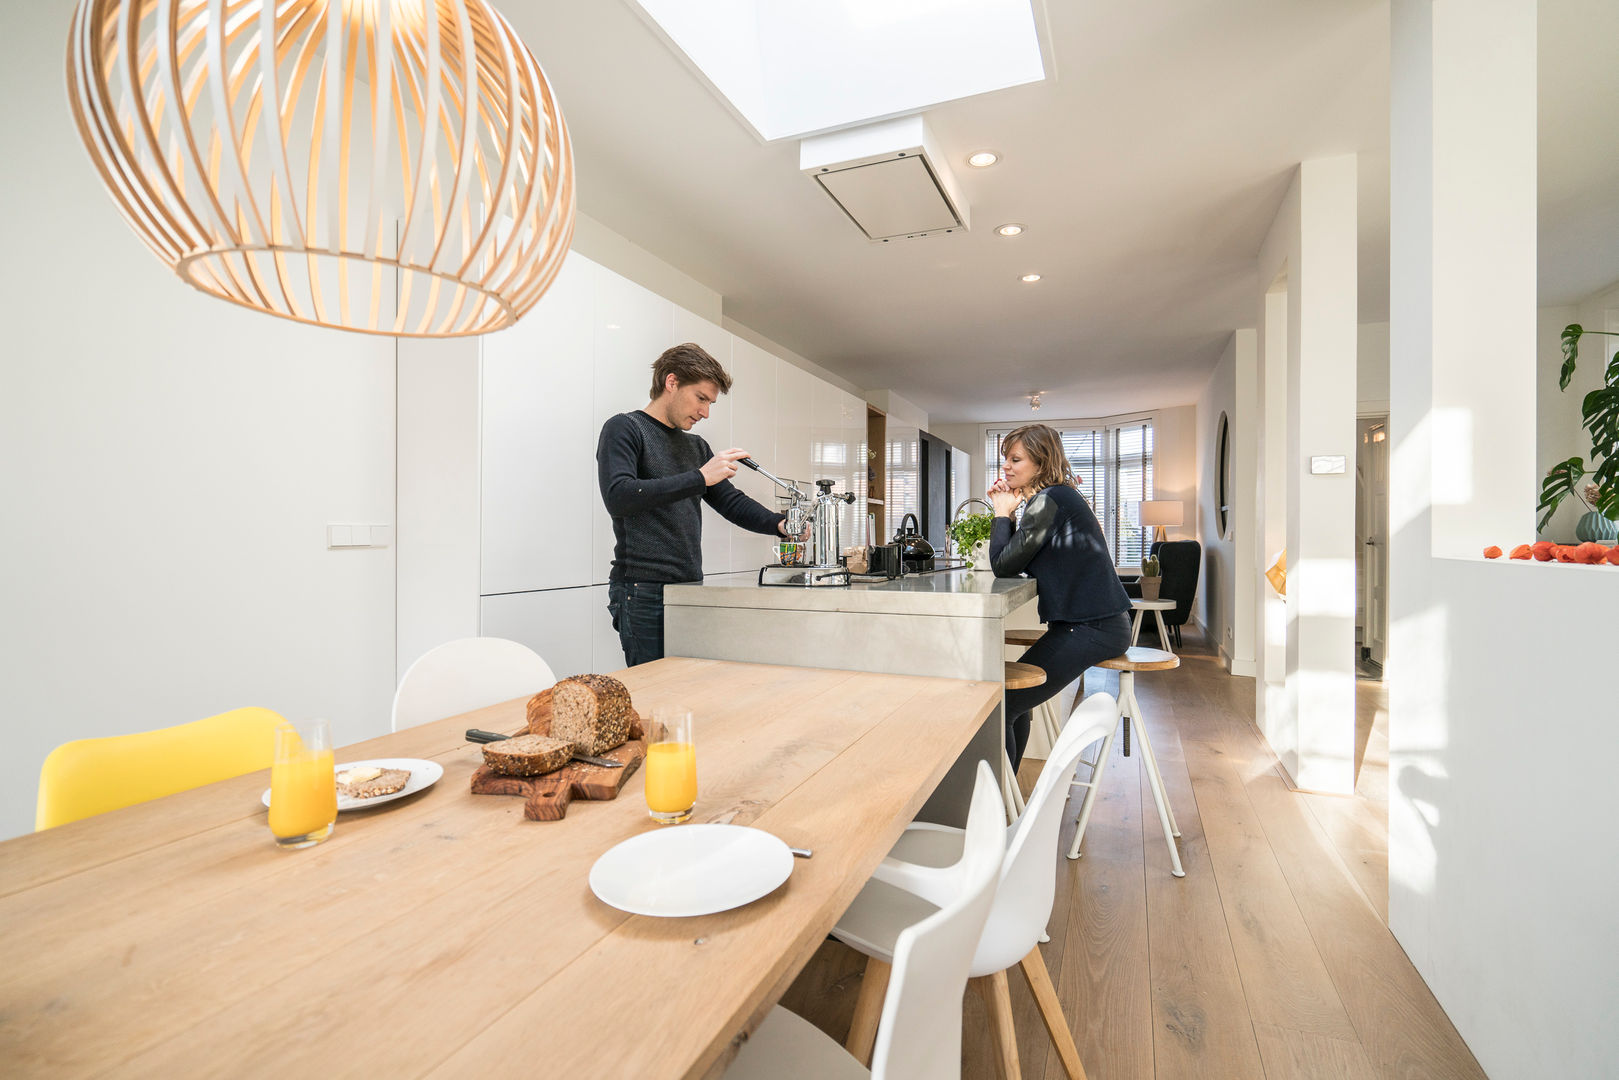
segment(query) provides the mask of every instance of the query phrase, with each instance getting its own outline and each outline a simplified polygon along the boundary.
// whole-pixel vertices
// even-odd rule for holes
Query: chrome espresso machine
[[[841,548],[838,503],[853,504],[855,497],[853,493],[833,494],[834,480],[822,479],[815,482],[816,494],[807,494],[794,483],[781,479],[763,468],[751,458],[741,458],[739,464],[758,472],[781,488],[791,499],[786,515],[786,531],[793,536],[804,535],[807,526],[809,531],[802,558],[795,564],[773,564],[760,568],[759,584],[804,587],[847,586],[850,582],[849,570],[840,563]]]

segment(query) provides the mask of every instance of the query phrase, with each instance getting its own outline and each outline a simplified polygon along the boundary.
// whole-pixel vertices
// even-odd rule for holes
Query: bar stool
[[[1034,732],[1038,732],[1048,747],[1054,747],[1067,719],[1059,719],[1059,693],[1036,707],[1031,716],[1031,743]],[[1032,647],[1046,632],[1037,628],[1006,629],[1004,636],[1005,646]],[[1084,697],[1084,676],[1082,672],[1077,682],[1070,715]]]
[[[1004,681],[1006,690],[1026,689],[1041,685],[1047,680],[1046,672],[1038,666],[1008,661],[1004,663]],[[1009,822],[1015,822],[1026,808],[1008,752],[1004,756],[1002,775],[1002,792],[1007,810]]]
[[[1068,854],[1069,859],[1079,859],[1081,842],[1103,778],[1115,736],[1122,728],[1125,757],[1130,753],[1130,723],[1135,720],[1151,787],[1159,818],[1168,845],[1173,877],[1185,877],[1175,840],[1180,836],[1148,735],[1134,690],[1134,677],[1137,672],[1170,670],[1179,667],[1179,657],[1169,651],[1131,646],[1124,655],[1100,662],[1094,666],[1119,672],[1119,689],[1117,709],[1118,724],[1104,741],[1090,782],[1074,782],[1088,789],[1080,811],[1075,836]]]

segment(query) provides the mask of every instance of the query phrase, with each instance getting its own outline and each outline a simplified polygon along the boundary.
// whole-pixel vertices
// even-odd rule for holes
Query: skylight
[[[773,140],[835,129],[1046,78],[1031,0],[710,0],[633,0],[762,138]]]

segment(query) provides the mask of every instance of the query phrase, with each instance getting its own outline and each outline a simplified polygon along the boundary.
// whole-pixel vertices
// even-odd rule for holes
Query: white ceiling
[[[1043,389],[1046,416],[1092,416],[1195,401],[1233,328],[1255,323],[1257,251],[1298,160],[1341,153],[1360,153],[1360,321],[1386,321],[1388,308],[1388,16],[1386,0],[1141,0],[1127,5],[1049,0],[1046,6],[1056,78],[936,107],[926,113],[972,207],[972,231],[890,244],[870,244],[799,168],[796,140],[762,143],[625,0],[497,0],[551,77],[574,137],[580,209],[723,295],[725,314],[865,388],[891,388],[929,411],[935,423],[1024,416],[1029,392]],[[1590,43],[1619,40],[1619,5],[1609,0],[1542,0],[1541,75],[1542,304],[1573,302],[1619,279],[1619,68]],[[965,155],[987,146],[1004,156],[991,170],[968,169]],[[1021,238],[998,238],[992,227],[1010,220],[1029,226]],[[1044,277],[1032,287],[1016,280],[1030,270]]]

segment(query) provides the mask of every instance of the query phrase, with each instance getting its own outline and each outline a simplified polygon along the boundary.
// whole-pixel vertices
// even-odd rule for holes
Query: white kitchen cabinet
[[[613,554],[613,530],[597,484],[595,445],[603,424],[611,416],[643,407],[649,400],[652,362],[671,344],[674,305],[668,300],[612,272],[603,272],[596,280],[593,309],[594,372],[591,417],[589,471],[577,478],[577,499],[588,501],[591,538],[591,583],[600,584],[607,582]]]
[[[673,315],[672,344],[691,342],[700,346],[732,374],[732,335],[721,327],[676,306]],[[703,531],[702,540],[703,571],[706,575],[729,571],[734,527],[705,503],[702,508]],[[735,445],[732,441],[732,402],[729,394],[723,394],[711,408],[709,418],[694,425],[693,432],[703,438],[716,453]]]
[[[743,339],[733,337],[731,370],[733,385],[729,400],[732,445],[747,450],[760,465],[778,475],[785,475],[778,466],[776,444],[776,404],[778,368],[784,366],[777,358]],[[772,560],[773,538],[764,535],[731,528],[730,569],[740,571],[753,570]],[[734,481],[741,490],[767,507],[775,509],[778,490],[773,483],[755,472],[743,468]]]
[[[599,265],[573,253],[541,302],[514,327],[482,337],[481,514],[481,593],[486,594],[581,586],[591,582],[591,531],[580,527],[582,487],[587,479],[594,494],[594,451],[597,432],[592,426],[594,350],[593,304],[599,281],[607,273]]]
[[[605,587],[560,589],[482,597],[481,635],[515,640],[535,651],[546,661],[558,678],[602,669],[594,667],[592,627],[596,618],[605,619]],[[602,593],[599,613],[592,610],[597,592]]]

